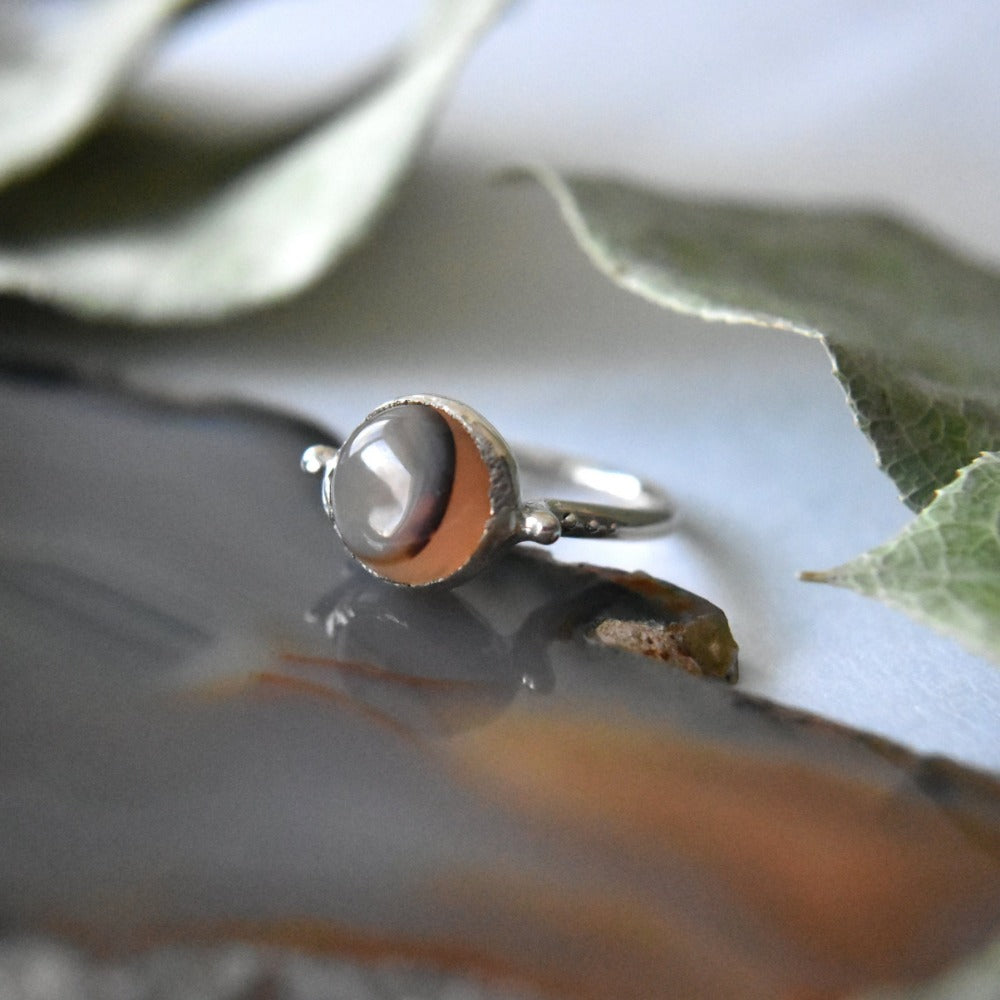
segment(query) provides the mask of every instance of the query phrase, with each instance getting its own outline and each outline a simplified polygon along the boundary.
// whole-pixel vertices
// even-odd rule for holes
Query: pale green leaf
[[[777,209],[676,198],[607,179],[559,176],[541,169],[533,173],[554,196],[571,231],[594,264],[619,285],[659,305],[708,320],[775,327],[819,338],[826,346],[860,424],[874,444],[881,463],[911,507],[919,509],[982,450],[1000,450],[1000,276],[958,256],[921,233],[892,218],[866,212]]]
[[[49,31],[32,31],[22,4],[13,4],[0,13],[0,31],[6,42],[0,64],[0,185],[31,171],[60,153],[83,133],[108,105],[133,67],[168,21],[195,0],[85,0],[61,11],[59,22]]]
[[[1000,662],[1000,453],[985,453],[959,474],[895,539],[829,571],[802,574],[804,579],[843,586],[876,598],[962,641],[969,649]]]
[[[68,227],[44,207],[42,194],[20,200],[19,224],[4,229],[15,236],[0,245],[0,289],[56,304],[80,314],[154,322],[207,320],[290,297],[332,266],[366,234],[405,173],[445,91],[475,41],[507,0],[436,0],[418,36],[390,74],[335,116],[219,183],[204,197],[176,206],[177,192],[200,187],[198,180],[223,173],[227,156],[189,157],[178,189],[159,182],[144,213],[139,210],[154,171],[116,171],[102,182],[128,210],[109,225],[98,211],[76,225],[80,212],[71,212]],[[84,177],[99,184],[100,155]],[[140,145],[131,151],[132,157],[154,163]],[[67,168],[66,183],[77,182],[77,171]]]

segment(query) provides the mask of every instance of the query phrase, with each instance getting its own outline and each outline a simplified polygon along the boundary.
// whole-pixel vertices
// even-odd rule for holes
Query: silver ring
[[[322,504],[350,555],[374,575],[397,585],[412,587],[459,583],[482,569],[493,556],[510,545],[525,541],[549,545],[561,537],[616,538],[647,537],[671,531],[676,518],[674,505],[662,489],[629,473],[601,468],[556,453],[533,449],[518,451],[517,461],[503,438],[480,414],[461,402],[435,395],[412,395],[390,401],[375,409],[339,448],[320,444],[306,449],[301,458],[302,470],[321,477]],[[524,473],[584,489],[611,503],[552,499],[521,500],[518,468]]]

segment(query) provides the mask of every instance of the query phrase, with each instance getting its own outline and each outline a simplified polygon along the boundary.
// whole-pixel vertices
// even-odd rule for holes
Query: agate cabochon
[[[467,563],[479,547],[492,512],[489,471],[478,446],[467,429],[456,418],[426,403],[400,402],[375,412],[351,434],[340,450],[331,490],[334,521],[343,543],[357,560],[381,577],[400,584],[423,585],[454,575]]]

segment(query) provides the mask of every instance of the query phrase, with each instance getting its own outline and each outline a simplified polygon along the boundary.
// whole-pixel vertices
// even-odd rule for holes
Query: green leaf
[[[88,128],[112,100],[133,67],[166,24],[194,0],[91,0],[60,11],[60,28],[46,33],[28,32],[25,15],[14,5],[0,14],[0,33],[8,42],[0,67],[0,186],[33,170],[65,150]]]
[[[875,445],[881,465],[897,484],[906,503],[917,510],[983,450],[1000,450],[1000,276],[957,256],[924,235],[891,218],[868,212],[793,210],[679,199],[612,180],[577,176],[565,177],[541,169],[532,173],[553,194],[570,229],[593,263],[617,284],[661,306],[708,320],[773,327],[816,337],[825,344],[860,425]]]
[[[831,571],[803,573],[803,579],[840,585],[879,599],[958,639],[975,652],[1000,662],[1000,454],[987,452],[960,473],[896,538]]]
[[[366,234],[403,177],[445,91],[471,47],[507,0],[436,0],[416,40],[391,73],[337,115],[232,175],[224,175],[228,154],[213,150],[184,158],[180,187],[165,183],[155,158],[134,135],[126,156],[115,156],[121,136],[111,142],[112,158],[82,151],[92,165],[81,172],[118,212],[110,224],[104,212],[91,210],[85,194],[64,225],[45,205],[61,205],[80,192],[78,162],[64,164],[53,183],[42,177],[37,187],[9,192],[18,204],[0,210],[17,223],[3,228],[15,238],[0,246],[0,289],[54,303],[79,314],[150,322],[210,320],[292,296],[333,265]],[[232,164],[246,163],[245,151],[237,151]],[[177,191],[193,195],[178,206]],[[204,196],[204,177],[216,183]]]

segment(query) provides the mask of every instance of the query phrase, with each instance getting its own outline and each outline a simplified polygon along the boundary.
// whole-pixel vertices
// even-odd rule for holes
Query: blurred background
[[[196,396],[237,395],[304,413],[345,434],[375,405],[406,392],[439,392],[474,405],[509,438],[592,456],[660,480],[674,492],[686,515],[681,532],[651,543],[559,543],[553,555],[644,570],[702,594],[724,607],[741,644],[743,688],[972,764],[1000,769],[1000,670],[895,612],[847,592],[797,582],[797,570],[827,568],[891,537],[910,518],[855,427],[820,345],[778,332],[707,325],[668,314],[613,287],[585,261],[546,195],[531,186],[498,182],[499,170],[529,162],[624,176],[667,190],[783,203],[872,205],[896,210],[974,258],[1000,264],[1000,60],[1000,6],[987,2],[847,2],[835,0],[772,4],[519,0],[488,33],[459,77],[412,175],[372,237],[332,275],[290,305],[204,328],[138,329],[82,324],[44,309],[4,306],[8,341],[40,342],[153,387]],[[419,20],[423,4],[285,0],[230,0],[195,10],[142,67],[126,99],[130,112],[197,128],[270,130],[317,108],[376,69]],[[45,4],[43,16],[59,17],[72,3]]]

